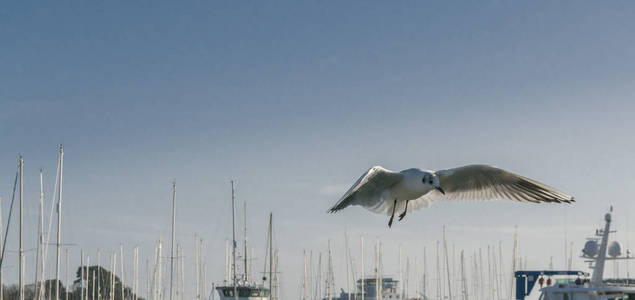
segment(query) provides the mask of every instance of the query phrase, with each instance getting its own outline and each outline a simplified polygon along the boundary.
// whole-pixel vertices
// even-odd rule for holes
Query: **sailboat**
[[[220,300],[269,300],[272,288],[275,288],[272,283],[273,277],[273,259],[274,255],[272,241],[272,214],[270,214],[268,233],[269,253],[268,287],[265,287],[265,281],[267,281],[267,275],[263,275],[263,281],[258,284],[256,280],[249,277],[246,238],[247,233],[245,220],[245,238],[244,269],[244,274],[240,275],[237,274],[236,257],[237,246],[235,224],[235,197],[234,184],[232,180],[231,184],[232,190],[232,236],[231,257],[226,262],[231,261],[231,271],[227,271],[229,275],[223,284],[215,288],[218,293]]]

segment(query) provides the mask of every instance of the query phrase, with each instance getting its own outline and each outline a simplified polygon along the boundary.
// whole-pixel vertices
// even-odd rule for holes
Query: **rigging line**
[[[9,231],[9,226],[11,219],[13,206],[14,202],[17,183],[19,169],[19,165],[16,171],[16,173],[14,181],[13,190],[10,208],[7,222],[6,231],[2,247],[2,254],[0,258],[0,269],[1,269],[3,261],[4,261],[4,255],[6,248],[6,244]]]

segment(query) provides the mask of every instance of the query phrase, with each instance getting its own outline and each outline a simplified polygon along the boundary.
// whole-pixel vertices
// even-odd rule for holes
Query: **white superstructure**
[[[540,300],[618,300],[635,299],[635,285],[620,283],[606,283],[603,278],[605,262],[608,260],[630,259],[629,255],[625,256],[621,256],[621,246],[616,241],[609,243],[609,234],[615,232],[610,230],[612,218],[612,207],[611,211],[605,215],[605,225],[603,229],[597,230],[594,237],[588,239],[582,252],[582,257],[585,258],[593,272],[591,279],[579,277],[572,281],[566,282],[558,282],[545,286],[541,290]]]

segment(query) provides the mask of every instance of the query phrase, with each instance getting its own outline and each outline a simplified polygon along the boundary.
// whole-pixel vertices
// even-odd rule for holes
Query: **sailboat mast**
[[[196,233],[194,237],[195,245],[194,243],[195,253],[195,270],[194,274],[196,275],[195,286],[195,299],[200,299],[200,293],[199,284],[200,276],[198,276],[199,272],[199,240],[197,235]]]
[[[364,300],[365,296],[364,283],[365,279],[365,275],[364,264],[365,264],[364,257],[364,241],[363,236],[360,237],[360,241],[361,247],[360,245],[361,251],[361,288],[360,286],[361,292],[361,300]]]
[[[272,230],[272,213],[270,213],[269,228],[269,254],[270,258],[269,263],[269,285],[270,295],[273,296],[272,291],[272,277],[273,270],[272,272],[273,264],[273,259]],[[273,298],[272,296],[270,299]]]
[[[349,269],[349,265],[351,265],[351,260],[348,241],[348,236],[346,231],[345,232],[346,255],[346,285],[348,300],[351,300],[350,279],[351,272]]]
[[[449,299],[452,300],[452,294],[450,273],[449,262],[447,245],[446,234],[446,230],[444,225],[443,228],[443,240],[445,257],[446,271],[448,286],[448,291]]]
[[[175,181],[173,181],[172,186],[172,212],[171,225],[172,237],[171,241],[170,264],[170,294],[169,299],[172,300],[173,298],[173,284],[174,262],[174,254],[175,232],[175,203],[176,185]],[[122,269],[122,273],[123,275],[123,271]]]
[[[464,300],[468,300],[467,281],[466,283],[465,271],[464,256],[464,252],[465,251],[461,250],[460,257],[460,270],[461,274],[462,290],[462,299]]]
[[[55,300],[59,300],[59,289],[60,283],[59,279],[60,267],[59,263],[60,259],[61,241],[61,220],[62,216],[61,212],[62,198],[62,184],[63,180],[62,176],[63,172],[63,147],[60,143],[59,154],[59,178],[58,199],[57,212],[58,216],[57,221],[57,232],[56,255],[56,272],[55,291]]]
[[[20,206],[19,215],[19,276],[19,299],[24,300],[24,284],[23,280],[24,276],[24,267],[23,260],[24,262],[23,241],[23,195],[23,160],[21,155],[19,158],[19,168],[20,172],[19,185],[19,208]]]
[[[403,294],[404,296],[404,284],[403,277],[402,258],[402,247],[403,246],[399,245],[399,283],[401,286],[400,292],[399,292],[401,299],[404,299]]]
[[[332,300],[332,292],[333,294],[332,287],[333,283],[332,276],[333,268],[332,263],[331,242],[332,241],[328,240],[328,265],[327,282],[328,300]]]
[[[423,269],[422,288],[423,298],[427,300],[427,262],[426,247],[424,247],[423,252]]]
[[[306,282],[307,278],[306,273],[306,250],[302,250],[302,255],[304,259],[304,271],[302,277],[302,300],[307,300],[306,295],[307,295],[306,290]]]
[[[514,276],[515,273],[517,269],[518,253],[518,237],[517,226],[515,226],[514,239],[513,253],[512,260],[512,276]],[[514,287],[514,282],[515,282],[514,278],[512,277],[512,278],[510,284],[509,299],[510,297],[510,300],[513,293]],[[570,271],[570,268],[566,269]]]
[[[244,279],[245,283],[248,283],[248,255],[247,234],[247,215],[246,200],[244,203]]]
[[[39,299],[39,282],[38,284],[39,279],[39,275],[40,271],[39,272],[41,248],[43,240],[42,234],[43,230],[43,173],[41,168],[40,170],[40,189],[39,200],[38,223],[38,227],[37,246],[36,251],[35,274],[34,290],[35,289],[34,299]]]
[[[234,298],[237,300],[238,298],[237,282],[236,273],[236,247],[235,224],[235,197],[234,182],[232,179],[231,183],[232,195],[232,266],[233,270],[232,270],[234,293]]]
[[[234,286],[236,285],[236,247],[235,226],[235,196],[234,183],[232,179],[231,183],[232,201],[232,270],[232,278]]]
[[[379,241],[376,241],[375,250],[375,288],[376,290],[375,299],[380,299],[381,291],[380,287],[379,274]]]

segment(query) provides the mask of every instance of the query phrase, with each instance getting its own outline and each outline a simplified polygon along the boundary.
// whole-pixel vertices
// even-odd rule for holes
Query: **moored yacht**
[[[515,273],[516,281],[516,299],[522,300],[536,297],[540,300],[618,300],[635,299],[635,285],[617,281],[607,282],[604,278],[604,269],[606,260],[618,260],[631,259],[630,255],[622,256],[621,247],[615,240],[609,244],[609,234],[616,231],[611,231],[612,209],[604,216],[605,224],[603,229],[596,230],[595,236],[588,239],[582,251],[582,258],[586,259],[593,271],[590,279],[587,273],[579,271],[519,271]],[[539,293],[530,293],[535,285],[539,285]]]
[[[246,221],[246,207],[245,210],[245,232],[244,269],[244,274],[240,275],[237,274],[236,257],[237,245],[235,227],[235,206],[234,187],[232,181],[232,249],[230,261],[231,261],[231,271],[228,271],[227,278],[223,284],[215,287],[220,300],[268,300],[271,298],[272,282],[274,278],[273,273],[273,261],[272,214],[270,214],[268,237],[269,251],[268,255],[269,261],[269,274],[268,287],[264,286],[267,279],[267,275],[262,276],[262,282],[258,283],[255,278],[248,278],[247,238]]]

